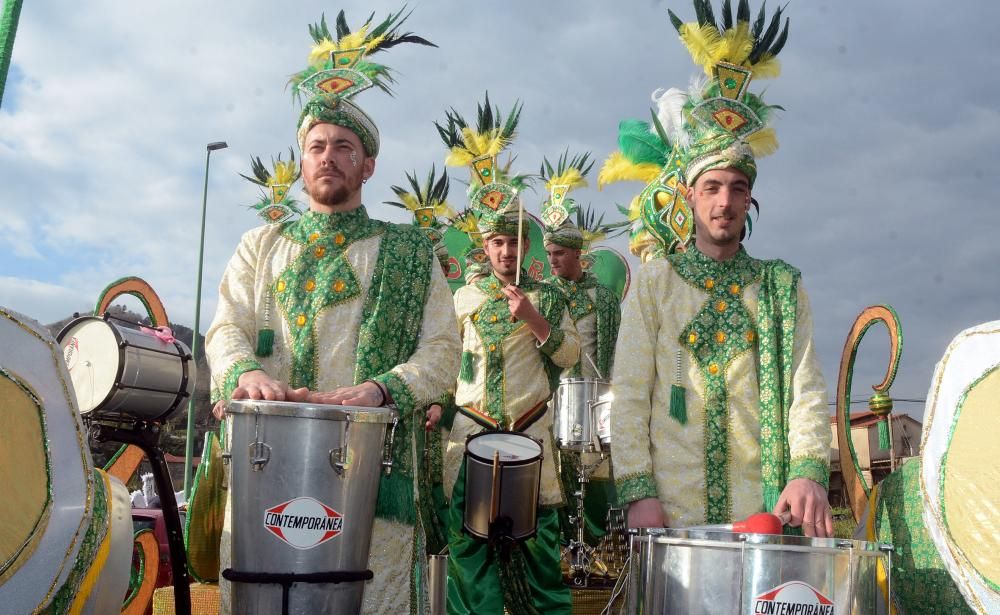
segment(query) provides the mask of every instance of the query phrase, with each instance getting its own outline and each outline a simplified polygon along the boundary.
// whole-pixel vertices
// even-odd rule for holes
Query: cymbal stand
[[[585,464],[583,460],[583,453],[580,452],[577,479],[580,488],[573,494],[576,499],[576,514],[570,517],[570,522],[576,526],[576,537],[572,539],[566,548],[568,552],[569,572],[575,586],[586,587],[589,576],[595,569],[602,574],[607,573],[607,568],[596,556],[596,549],[585,542],[585,520],[584,501],[587,483],[590,482],[589,475],[605,460],[605,453],[601,452],[599,461],[592,465]]]

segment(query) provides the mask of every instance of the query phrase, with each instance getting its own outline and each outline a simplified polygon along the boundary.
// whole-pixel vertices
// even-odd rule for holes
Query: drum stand
[[[135,445],[141,448],[150,462],[155,483],[159,494],[167,536],[173,579],[175,610],[175,615],[191,615],[190,584],[183,538],[183,533],[173,486],[162,450],[158,447],[160,436],[160,425],[151,423],[139,422],[130,425],[122,424],[109,424],[95,421],[90,424],[91,433],[96,440],[103,442],[110,440],[122,443]]]
[[[580,458],[577,479],[580,488],[573,495],[577,498],[576,515],[570,517],[570,522],[576,526],[576,536],[565,549],[568,555],[569,573],[574,585],[580,587],[586,587],[589,576],[596,569],[603,574],[607,572],[607,568],[596,555],[596,549],[585,542],[585,522],[584,500],[589,476],[606,458],[605,452],[601,452],[600,459],[596,464],[588,465],[583,462],[583,453],[579,452]]]

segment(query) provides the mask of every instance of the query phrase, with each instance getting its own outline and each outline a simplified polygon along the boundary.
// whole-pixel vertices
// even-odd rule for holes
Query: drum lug
[[[339,476],[343,475],[346,469],[350,468],[350,463],[347,456],[347,446],[333,448],[329,452],[329,461],[331,466]]]
[[[393,419],[388,438],[384,446],[382,466],[386,475],[391,475],[393,465],[392,452],[394,441],[394,436],[396,428],[398,424],[398,417]]]
[[[271,447],[259,439],[259,408],[254,407],[254,440],[249,446],[249,459],[251,467],[253,471],[262,471],[270,459]]]
[[[233,455],[229,452],[225,452],[221,454],[222,463],[225,465],[229,465],[231,461]]]

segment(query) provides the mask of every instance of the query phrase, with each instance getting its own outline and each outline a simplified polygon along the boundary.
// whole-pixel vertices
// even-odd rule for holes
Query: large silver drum
[[[651,529],[643,536],[633,536],[630,572],[629,613],[656,614],[722,613],[738,615],[772,614],[851,615],[875,614],[878,594],[877,565],[880,561],[886,571],[889,567],[889,548],[874,543],[830,538],[816,538],[677,529]]]
[[[232,582],[232,612],[243,614],[310,613],[353,614],[361,610],[369,551],[381,472],[388,459],[397,413],[390,409],[243,400],[229,402],[228,409],[232,427],[228,456],[231,467],[232,530],[232,567],[222,574]]]
[[[164,421],[183,403],[187,402],[194,389],[193,363],[189,349],[181,342],[148,329],[132,329],[117,325],[107,317],[81,317],[69,323],[57,336],[71,378],[81,414],[95,418],[125,418],[148,421]]]
[[[609,414],[612,398],[610,381],[590,378],[567,378],[561,380],[554,398],[554,429],[557,445],[560,449],[590,452],[598,452],[602,450],[602,444],[599,432],[599,423],[602,413]],[[610,432],[606,439],[610,444]]]
[[[476,537],[489,540],[500,538],[527,540],[537,533],[537,510],[543,454],[541,443],[531,437],[515,432],[484,432],[468,438],[466,445],[465,503],[463,525],[465,530]]]

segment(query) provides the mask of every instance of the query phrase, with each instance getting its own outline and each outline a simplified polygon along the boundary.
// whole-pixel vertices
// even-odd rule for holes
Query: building
[[[891,418],[893,446],[887,450],[879,447],[878,424],[882,419],[870,411],[851,413],[851,439],[864,480],[870,486],[879,482],[894,469],[906,458],[919,456],[922,427],[921,422],[906,414],[892,413]],[[829,417],[833,436],[831,455],[831,470],[829,494],[831,506],[844,506],[846,502],[843,491],[843,483],[841,471],[841,459],[837,436],[837,416]],[[845,457],[849,460],[849,453],[845,453]]]

